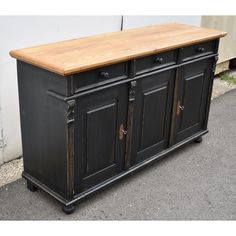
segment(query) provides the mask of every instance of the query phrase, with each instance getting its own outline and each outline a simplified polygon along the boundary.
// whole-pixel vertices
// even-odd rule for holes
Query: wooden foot
[[[32,184],[32,183],[27,180],[27,188],[32,192],[38,191],[39,189]]]
[[[64,206],[62,207],[62,211],[67,214],[72,214],[75,210],[76,209],[75,205],[70,205],[68,206]]]
[[[200,137],[195,140],[193,141],[196,143],[201,143],[203,139],[201,138],[203,137]]]

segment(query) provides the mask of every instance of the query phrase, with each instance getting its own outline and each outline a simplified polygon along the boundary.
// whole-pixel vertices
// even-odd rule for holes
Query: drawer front
[[[82,91],[109,83],[119,80],[123,79],[128,78],[128,62],[124,62],[126,63],[121,63],[108,66],[95,69],[90,71],[84,72],[74,75],[74,93]]]
[[[207,41],[209,42],[205,42],[189,46],[188,46],[183,49],[183,62],[200,57],[205,56],[211,54],[213,54],[215,52],[215,48],[216,42],[214,41]]]
[[[136,62],[136,73],[137,75],[150,71],[173,65],[177,63],[177,50],[171,50],[173,51],[166,52],[137,59]]]

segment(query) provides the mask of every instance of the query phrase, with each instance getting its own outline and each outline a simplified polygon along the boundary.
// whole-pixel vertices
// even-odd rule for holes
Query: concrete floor
[[[74,214],[68,216],[62,213],[59,204],[45,193],[41,191],[33,193],[27,190],[25,181],[21,179],[0,188],[0,219],[11,220],[36,220],[58,219],[75,220],[164,220],[236,220],[236,89],[217,98],[212,101],[209,124],[210,133],[204,136],[204,141],[200,144],[191,144],[160,161],[138,173],[113,186],[78,205]]]
[[[21,178],[22,173],[23,169],[23,157],[19,158],[4,164],[0,166],[0,187],[1,187],[7,184],[17,180],[17,179]]]
[[[219,79],[220,78],[215,78],[214,81],[212,95],[212,99],[216,98],[216,97],[220,96],[225,93],[233,89],[236,89],[236,84],[229,83],[228,81],[224,81]],[[234,72],[235,73],[236,75],[236,72]]]

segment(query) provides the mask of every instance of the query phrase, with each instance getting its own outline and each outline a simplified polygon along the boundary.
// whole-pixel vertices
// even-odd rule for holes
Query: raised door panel
[[[134,114],[135,118],[134,123],[134,129],[132,153],[132,158],[135,163],[141,162],[163,150],[168,147],[168,139],[170,127],[170,123],[171,111],[173,96],[173,86],[175,75],[175,70],[171,70],[159,73],[154,73],[147,75],[138,81],[137,86],[136,100],[135,105]]]
[[[86,170],[85,172],[87,176],[89,176],[95,173],[108,167],[108,168],[115,164],[115,142],[117,123],[116,125],[117,111],[117,101],[109,101],[112,102],[92,109],[86,112],[86,158]],[[96,156],[101,158],[93,158]]]
[[[119,129],[122,124],[125,130],[126,126],[127,108],[127,96],[128,92],[125,84],[120,86],[103,90],[80,98],[76,109],[75,120],[76,125],[75,136],[75,183],[77,192],[85,190],[101,182],[106,180],[124,170],[124,162],[125,140],[119,140]]]
[[[185,66],[181,69],[179,69],[178,84],[177,98],[178,100],[177,105],[174,109],[174,112],[176,112],[175,125],[175,129],[174,142],[172,143],[177,143],[203,130],[205,121],[208,98],[210,91],[209,89],[212,82],[212,74],[211,70],[212,66],[212,59],[207,59],[205,60],[199,61]]]
[[[184,89],[183,102],[184,112],[180,113],[181,117],[180,118],[181,120],[179,124],[180,124],[179,131],[184,130],[190,127],[190,128],[196,125],[198,125],[200,118],[200,113],[203,89],[204,75],[203,73],[198,74],[198,75],[185,78],[184,81]]]
[[[141,129],[140,142],[139,148],[142,150],[158,143],[162,141],[164,137],[164,124],[166,115],[167,93],[168,84],[166,83],[165,83],[158,88],[147,91],[143,93],[142,98],[143,105],[142,108]]]

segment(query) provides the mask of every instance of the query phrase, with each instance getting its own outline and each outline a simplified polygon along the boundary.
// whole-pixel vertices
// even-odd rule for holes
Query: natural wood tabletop
[[[17,50],[10,51],[10,55],[17,59],[65,76],[106,65],[112,64],[135,58],[153,54],[200,42],[214,39],[222,37],[226,35],[226,32],[198,27],[174,23],[168,24],[156,25],[103,34],[65,41],[64,41]]]

